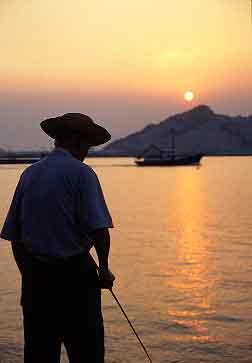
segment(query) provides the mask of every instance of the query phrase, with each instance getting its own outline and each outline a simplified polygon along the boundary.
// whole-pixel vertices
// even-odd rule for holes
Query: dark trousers
[[[101,291],[99,285],[99,280],[94,266],[90,266],[85,260],[83,256],[58,264],[54,264],[42,263],[31,259],[24,270],[22,282],[22,301],[24,324],[24,336],[25,340],[24,357],[24,363],[60,363],[60,357],[61,345],[64,344],[67,352],[70,363],[104,363],[104,336],[103,319],[101,309]]]

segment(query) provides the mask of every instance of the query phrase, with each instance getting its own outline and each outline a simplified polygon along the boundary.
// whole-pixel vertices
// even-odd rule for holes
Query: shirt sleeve
[[[11,241],[20,241],[21,239],[21,209],[22,191],[22,187],[21,178],[20,178],[13,197],[7,216],[0,234],[0,238]]]
[[[113,224],[111,216],[107,207],[102,189],[98,179],[95,173],[91,168],[86,166],[83,170],[80,177],[79,182],[78,214],[78,218],[81,224],[90,232],[100,229],[107,228],[113,228]]]

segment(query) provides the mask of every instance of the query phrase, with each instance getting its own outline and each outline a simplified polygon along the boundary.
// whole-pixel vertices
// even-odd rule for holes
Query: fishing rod
[[[138,340],[146,355],[147,356],[150,363],[153,363],[147,351],[147,350],[141,340],[134,327],[128,317],[120,302],[115,294],[112,289],[112,288],[107,289],[110,291],[113,297],[120,309],[126,319],[132,330]],[[98,271],[99,273],[99,268],[93,258],[92,258],[95,264],[96,268]]]
[[[113,297],[117,303],[121,311],[125,317],[131,328],[138,340],[146,355],[151,363],[152,363],[152,361],[144,345],[141,340],[132,324],[129,319],[126,313],[120,303],[118,299],[111,288],[109,290],[111,293]]]

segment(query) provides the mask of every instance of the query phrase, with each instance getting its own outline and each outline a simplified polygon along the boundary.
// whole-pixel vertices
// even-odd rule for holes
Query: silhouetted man
[[[114,277],[108,266],[108,260],[110,244],[109,228],[113,226],[98,179],[94,171],[83,162],[91,146],[103,144],[110,139],[110,134],[102,127],[94,123],[92,119],[83,114],[73,113],[41,121],[41,128],[55,140],[55,149],[49,156],[27,168],[20,177],[6,220],[1,233],[1,238],[12,241],[12,246],[15,259],[22,275],[22,289],[21,304],[23,309],[25,346],[24,351],[24,363],[60,363],[61,344],[64,343],[70,363],[104,363],[104,332],[101,305],[101,287],[112,288]],[[94,245],[99,261],[99,277],[96,271],[96,266],[89,253]]]

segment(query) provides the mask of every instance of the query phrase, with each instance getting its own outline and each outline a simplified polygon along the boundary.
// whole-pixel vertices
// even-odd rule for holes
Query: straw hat
[[[92,146],[96,146],[105,143],[111,139],[111,135],[106,129],[99,125],[94,122],[89,116],[79,113],[68,113],[61,116],[56,117],[47,119],[41,122],[40,125],[43,131],[52,138],[54,139],[63,135],[67,135],[68,132],[72,132],[79,133],[83,137],[83,141],[87,142]]]

